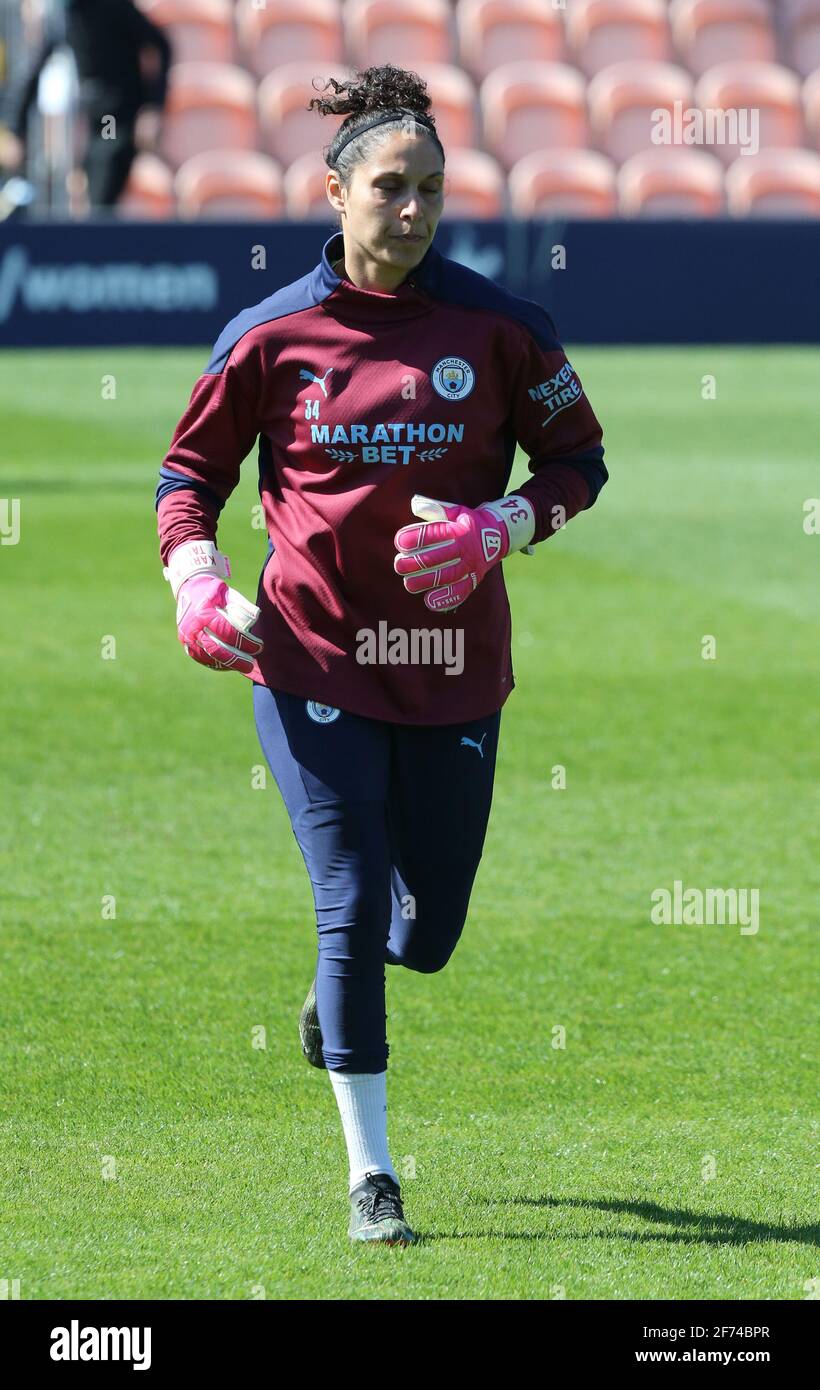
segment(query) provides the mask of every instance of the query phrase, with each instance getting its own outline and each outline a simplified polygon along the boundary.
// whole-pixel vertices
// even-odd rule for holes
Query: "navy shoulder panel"
[[[329,292],[328,288],[322,289],[319,277],[316,269],[281,289],[257,304],[241,311],[223,329],[213,348],[210,359],[202,374],[218,374],[222,372],[232,351],[241,338],[248,332],[262,324],[314,306]]]
[[[530,331],[543,350],[561,350],[555,323],[548,312],[537,302],[515,295],[492,280],[458,261],[442,255],[432,244],[416,269],[412,274],[412,283],[436,300],[505,315],[514,319]],[[318,305],[338,287],[341,278],[332,270],[332,260],[343,253],[343,238],[339,232],[326,241],[318,264],[308,273],[255,305],[241,311],[225,327],[216,342],[203,374],[218,374],[223,370],[232,351],[243,335],[262,324]]]
[[[439,255],[423,261],[415,278],[417,283],[436,299],[509,316],[526,328],[544,351],[563,351],[554,321],[548,311],[536,302],[516,295],[486,277],[451,259]],[[589,497],[585,510],[593,505],[601,489],[608,479],[608,472],[603,460],[604,450],[600,443],[581,459],[571,458],[565,461],[582,474],[589,488]]]
[[[431,255],[432,248],[419,267],[421,273],[415,276],[416,283],[435,299],[505,315],[514,319],[528,329],[544,351],[562,350],[556,326],[548,311],[536,302],[514,294],[494,281],[457,261],[439,254]]]

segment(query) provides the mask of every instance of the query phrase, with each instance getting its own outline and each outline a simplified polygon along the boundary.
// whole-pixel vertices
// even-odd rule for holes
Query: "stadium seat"
[[[544,6],[543,0],[458,0],[455,10],[460,64],[479,82],[501,65],[516,60],[543,61],[562,61],[565,57],[564,27],[559,10]]]
[[[581,148],[588,142],[584,77],[575,69],[565,64],[517,61],[501,65],[482,82],[479,93],[483,121],[484,147],[508,170],[525,155],[546,148]]]
[[[471,148],[480,144],[480,123],[478,93],[469,75],[460,67],[447,64],[417,63],[414,69],[425,82],[432,101],[432,112],[435,117],[437,129],[447,155],[449,148]]]
[[[820,67],[804,81],[802,94],[805,124],[808,136],[808,143],[820,152]]]
[[[655,147],[652,135],[657,126],[653,116],[656,111],[666,111],[673,115],[677,101],[682,112],[691,106],[693,95],[692,79],[684,69],[671,64],[648,62],[620,62],[601,70],[589,83],[588,94],[590,121],[595,141],[600,149],[619,164],[636,153]]]
[[[313,149],[297,157],[284,172],[283,187],[287,217],[292,220],[319,220],[331,223],[335,215],[328,201],[326,191],[326,176],[329,170],[320,150]]]
[[[262,217],[282,217],[285,205],[281,167],[267,156],[254,151],[231,150],[205,150],[185,162],[178,170],[174,179],[179,217],[184,218],[213,217],[235,218]]]
[[[702,150],[658,147],[635,154],[620,167],[617,179],[620,212],[622,216],[691,217],[708,217],[720,215],[724,210],[724,174],[722,165],[714,156]]]
[[[257,128],[254,80],[245,70],[228,64],[201,62],[173,64],[170,69],[168,95],[161,137],[161,152],[175,170],[195,153],[211,148],[254,149],[257,139]]]
[[[230,0],[142,0],[141,7],[149,18],[166,32],[172,46],[172,62],[206,61],[232,63],[235,58],[235,37],[233,23],[233,6]]]
[[[783,20],[787,35],[786,52],[790,62],[802,76],[806,77],[820,67],[820,0],[793,0]]]
[[[523,157],[510,171],[508,179],[511,212],[515,217],[532,218],[557,216],[592,217],[608,217],[617,212],[615,165],[603,155],[589,150],[535,151]]]
[[[776,37],[768,0],[672,0],[670,7],[670,22],[675,42],[682,59],[698,78],[709,68],[723,62],[748,60],[773,62],[777,55]]]
[[[721,64],[708,70],[701,78],[695,87],[695,101],[700,110],[738,112],[738,133],[743,133],[740,117],[747,121],[757,112],[759,148],[799,146],[803,142],[804,130],[800,95],[800,83],[795,73],[782,65],[759,62],[738,62]],[[727,165],[740,155],[741,145],[738,140],[727,141],[723,131],[719,143],[705,142],[705,148],[710,149]],[[747,142],[753,134],[752,125],[746,125]]]
[[[660,62],[672,58],[665,0],[574,0],[567,11],[567,34],[569,46],[576,62],[589,77],[616,62],[642,60]]]
[[[497,162],[488,154],[478,149],[455,148],[446,150],[444,202],[442,222],[459,218],[491,219],[503,217],[507,210],[507,194],[505,174]]]
[[[341,0],[267,0],[262,8],[252,0],[239,0],[236,11],[236,20],[240,51],[247,67],[260,79],[285,62],[314,60],[326,68],[344,61]]]
[[[420,61],[451,63],[456,60],[455,27],[449,0],[345,0],[343,15],[348,59],[360,68],[392,62],[398,66],[411,68]]]
[[[773,217],[820,217],[820,154],[808,150],[788,148],[768,148],[753,156],[738,157],[725,173],[728,209],[734,216]]]
[[[144,151],[137,154],[131,167],[127,184],[116,206],[116,216],[126,219],[166,220],[175,216],[176,206],[172,171],[159,157]]]
[[[333,89],[324,90],[329,74],[341,82],[354,76],[353,71],[336,64],[328,71],[308,61],[283,64],[272,71],[260,83],[257,95],[262,147],[286,168],[302,155],[327,146],[345,117],[341,115],[321,116],[316,108],[308,109],[309,102],[316,96],[332,97]]]

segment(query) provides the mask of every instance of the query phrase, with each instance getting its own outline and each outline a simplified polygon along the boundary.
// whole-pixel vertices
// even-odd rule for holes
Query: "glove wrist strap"
[[[532,553],[533,547],[529,545],[535,530],[535,513],[532,505],[523,495],[511,494],[495,501],[483,504],[499,521],[504,522],[509,538],[509,553],[526,549],[527,553]]]
[[[210,540],[200,539],[184,543],[176,547],[170,554],[168,565],[162,569],[164,578],[170,582],[175,600],[180,588],[187,579],[198,574],[213,574],[223,579],[229,578],[231,573],[228,557],[219,552],[214,542]]]

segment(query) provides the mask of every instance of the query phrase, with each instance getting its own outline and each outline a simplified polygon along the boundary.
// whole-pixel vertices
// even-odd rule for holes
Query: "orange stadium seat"
[[[508,184],[512,214],[518,217],[535,218],[550,216],[607,217],[617,213],[615,165],[602,154],[588,150],[537,151],[525,156],[509,171]]]
[[[238,218],[259,217],[281,217],[286,210],[281,167],[267,156],[254,151],[229,150],[206,150],[187,160],[175,174],[175,186],[179,216],[187,218],[210,217]]]
[[[160,158],[150,152],[142,151],[134,159],[126,186],[116,206],[116,215],[128,219],[166,220],[175,216],[176,205],[172,170]]]
[[[240,0],[235,11],[240,50],[246,65],[260,80],[279,65],[293,61],[317,60],[324,68],[344,61],[341,0],[267,0],[262,8],[250,0]]]
[[[508,170],[525,155],[544,148],[581,148],[587,143],[587,125],[584,77],[575,69],[565,64],[517,61],[502,65],[486,77],[480,87],[479,98],[482,110],[485,148]]]
[[[781,65],[761,62],[735,62],[716,65],[702,76],[695,88],[695,102],[702,110],[738,112],[738,127],[742,134],[741,118],[747,121],[757,113],[760,148],[800,146],[804,133],[799,79],[793,71]],[[741,141],[722,142],[706,145],[727,165],[740,154]],[[750,125],[746,138],[752,133]]]
[[[481,81],[500,65],[515,60],[545,61],[561,61],[565,58],[564,27],[559,10],[546,7],[542,0],[457,0],[455,11],[461,64],[476,80]]]
[[[785,17],[785,21],[788,38],[786,47],[788,59],[801,75],[805,77],[820,67],[820,0],[793,0]]]
[[[776,37],[769,0],[672,0],[670,7],[670,21],[675,42],[682,59],[697,77],[718,63],[743,60],[774,61],[777,55]]]
[[[503,217],[507,209],[507,195],[505,174],[495,159],[479,149],[456,148],[446,150],[445,177],[445,197],[442,217],[443,221],[459,218],[491,219]]]
[[[724,173],[721,163],[703,150],[658,147],[635,154],[620,167],[617,179],[620,213],[625,216],[693,217],[708,217],[720,215],[724,210]]]
[[[671,51],[665,0],[573,0],[567,12],[567,33],[569,45],[577,63],[589,77],[615,62],[631,60],[665,61],[671,58]]]
[[[308,102],[318,96],[332,97],[334,89],[323,90],[330,75],[340,82],[354,76],[354,72],[343,65],[319,67],[312,60],[281,64],[260,82],[257,95],[262,147],[286,168],[302,155],[326,147],[345,117],[341,115],[321,116],[316,108],[308,110]]]
[[[753,156],[739,156],[726,172],[726,187],[729,210],[734,216],[786,216],[820,217],[820,154],[808,150],[787,148],[769,148]]]
[[[455,56],[455,27],[449,0],[344,0],[343,17],[349,61],[361,67],[390,62],[410,68],[419,61],[452,63]]]
[[[808,142],[820,151],[820,66],[819,68],[808,77],[803,85],[803,100],[805,124],[808,135]]]
[[[174,169],[195,154],[213,147],[254,149],[257,138],[257,127],[254,80],[245,70],[228,64],[206,62],[174,63],[170,70],[168,96],[161,138],[161,152]]]
[[[619,164],[640,151],[655,147],[652,135],[655,128],[654,113],[662,110],[673,114],[676,102],[681,103],[681,110],[686,110],[692,104],[693,84],[690,75],[683,69],[671,64],[648,62],[620,62],[601,70],[591,81],[588,88],[590,120],[595,140],[600,148]]]
[[[166,31],[173,48],[172,62],[200,61],[233,62],[235,58],[235,37],[233,23],[233,6],[230,0],[142,0],[141,7],[151,20]]]
[[[292,220],[319,220],[333,222],[335,215],[328,201],[326,191],[326,176],[329,170],[320,150],[313,149],[295,158],[284,172],[283,187],[288,217]]]
[[[417,63],[414,69],[425,82],[432,101],[432,112],[435,117],[438,132],[447,156],[449,148],[473,147],[480,143],[480,128],[478,93],[470,77],[461,67],[445,64]]]

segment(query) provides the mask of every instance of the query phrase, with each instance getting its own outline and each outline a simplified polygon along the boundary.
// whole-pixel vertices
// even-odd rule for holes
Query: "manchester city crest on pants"
[[[306,710],[309,718],[315,722],[322,724],[327,724],[336,720],[340,715],[339,709],[320,702],[312,701],[306,701]]]
[[[475,384],[475,372],[471,365],[461,357],[452,356],[438,359],[431,372],[431,382],[437,394],[446,399],[463,400],[472,392]]]

